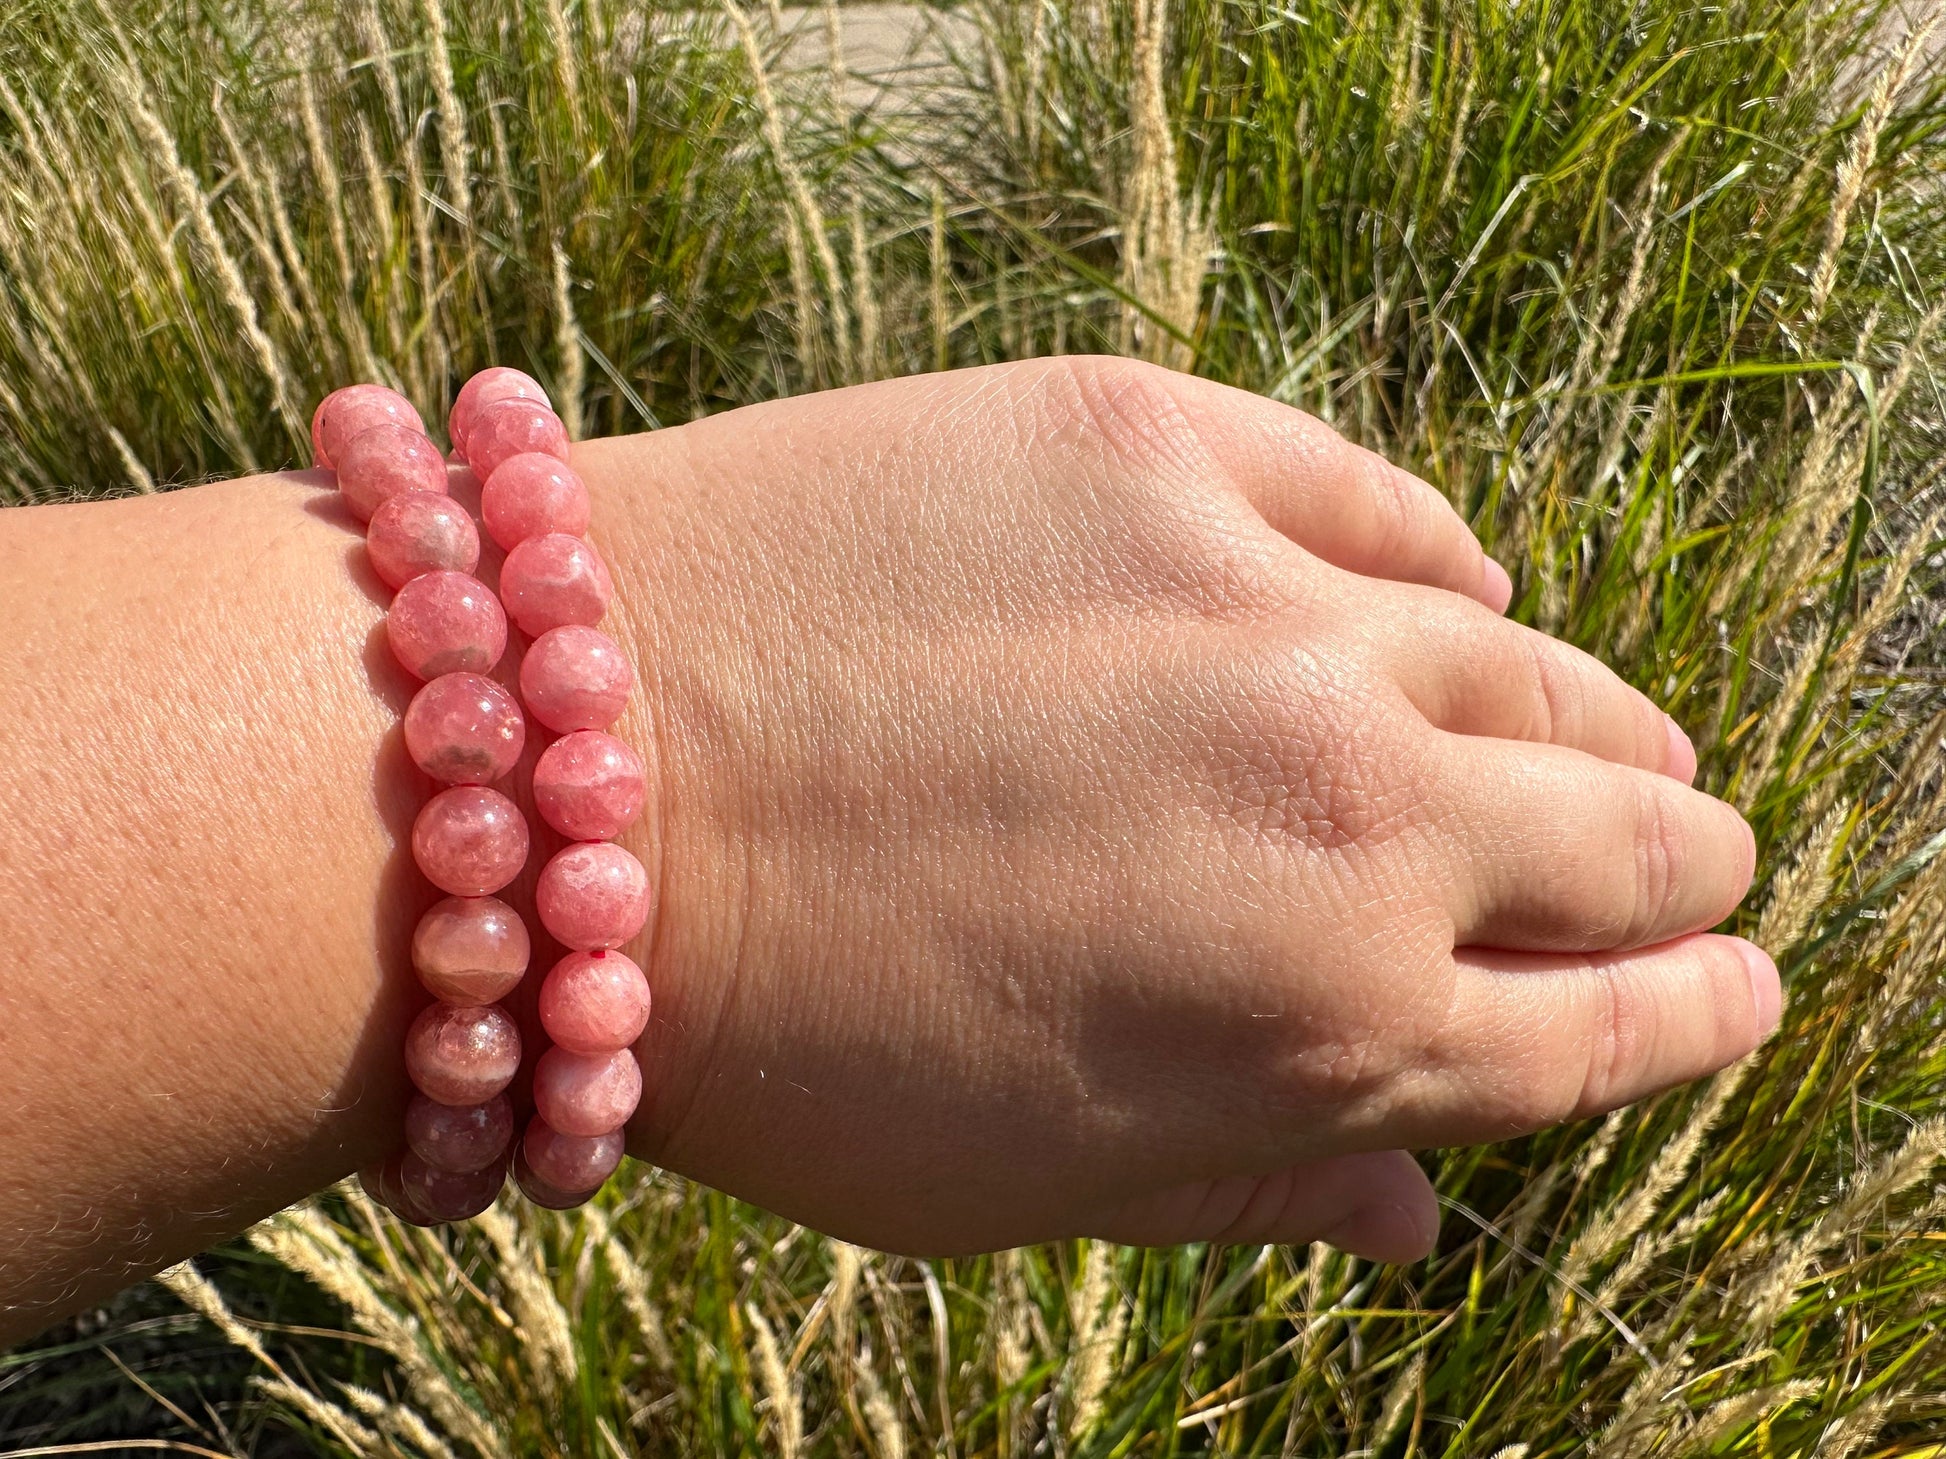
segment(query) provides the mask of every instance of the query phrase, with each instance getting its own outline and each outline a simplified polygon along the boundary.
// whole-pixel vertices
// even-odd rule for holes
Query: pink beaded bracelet
[[[635,679],[621,647],[597,629],[613,591],[607,567],[585,538],[590,512],[587,488],[570,466],[566,431],[538,383],[516,369],[488,368],[461,388],[447,421],[455,455],[480,479],[481,520],[505,554],[497,595],[475,575],[482,548],[474,521],[448,493],[448,466],[408,400],[386,387],[359,383],[326,396],[311,421],[315,464],[334,471],[348,509],[367,526],[368,559],[393,593],[386,630],[395,658],[422,683],[404,715],[404,742],[415,765],[443,786],[418,813],[411,835],[415,863],[444,897],[421,917],[412,940],[412,963],[432,1001],[406,1033],[404,1061],[416,1091],[406,1111],[403,1148],[359,1174],[366,1192],[407,1221],[422,1225],[470,1218],[494,1202],[509,1171],[534,1203],[566,1209],[590,1198],[618,1165],[643,1078],[632,1047],[647,1025],[651,994],[642,970],[618,949],[646,925],[652,896],[643,865],[613,840],[643,813],[648,776],[640,756],[606,731],[620,715]],[[555,736],[534,765],[532,795],[542,820],[570,842],[541,868],[535,895],[541,927],[567,950],[544,978],[536,1001],[541,1029],[551,1043],[532,1066],[532,1114],[517,1144],[511,1088],[523,1062],[520,1027],[501,1002],[523,981],[532,946],[520,914],[495,896],[518,877],[530,854],[529,826],[512,798],[494,787],[514,773],[528,736],[521,705]],[[508,646],[510,616],[525,645],[517,677],[520,702],[491,676]]]

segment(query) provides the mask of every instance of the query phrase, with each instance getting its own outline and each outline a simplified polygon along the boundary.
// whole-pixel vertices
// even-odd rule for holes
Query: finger
[[[1361,575],[1442,588],[1480,601],[1497,613],[1505,610],[1513,593],[1506,570],[1487,557],[1469,528],[1440,491],[1377,454],[1349,442],[1316,417],[1264,397],[1189,376],[1177,376],[1170,385],[1186,421],[1272,527],[1321,559]]]
[[[1695,773],[1695,754],[1687,737],[1668,715],[1594,657],[1564,642],[1443,595],[1425,594],[1426,602],[1412,604],[1419,590],[1405,590],[1410,611],[1395,616],[1400,630],[1386,649],[1393,674],[1420,712],[1435,726],[1462,735],[1555,744],[1577,749],[1605,760],[1670,775],[1688,784]]]
[[[1456,843],[1460,869],[1452,907],[1457,944],[1550,951],[1592,951],[1642,946],[1713,927],[1731,914],[1749,888],[1754,868],[1754,838],[1740,815],[1725,803],[1659,774],[1608,763],[1571,748],[1456,736],[1447,741],[1442,781],[1435,792],[1441,822]]]
[[[1741,938],[1704,934],[1627,952],[1564,956],[1461,950],[1452,1000],[1419,1065],[1392,1091],[1377,1137],[1428,1146],[1482,1143],[1522,1135],[1567,1120],[1598,1115],[1726,1067],[1754,1050],[1776,1027],[1782,994],[1774,964],[1761,950]]]
[[[1100,1238],[1121,1244],[1159,1246],[1208,1241],[1243,1244],[1324,1242],[1377,1261],[1417,1261],[1432,1249],[1438,1229],[1438,1209],[1432,1186],[1415,1160],[1403,1150],[1342,1155],[1304,1163],[1265,1177],[1246,1176],[1193,1182],[1127,1202],[1100,1226]]]

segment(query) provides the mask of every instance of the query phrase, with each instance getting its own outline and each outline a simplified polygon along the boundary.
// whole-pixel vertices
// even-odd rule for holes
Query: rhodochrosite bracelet
[[[448,465],[407,399],[382,385],[354,384],[324,398],[311,422],[316,465],[334,470],[347,508],[365,524],[372,568],[393,591],[386,634],[399,664],[423,682],[404,715],[404,742],[416,765],[442,787],[419,812],[410,837],[416,865],[445,896],[422,916],[412,939],[412,963],[432,1001],[409,1027],[403,1057],[416,1091],[406,1112],[403,1148],[359,1175],[365,1190],[404,1219],[421,1225],[469,1218],[495,1201],[509,1171],[530,1201],[560,1209],[588,1200],[618,1165],[643,1081],[632,1047],[646,1026],[651,996],[642,970],[618,949],[646,925],[651,893],[643,866],[613,840],[642,814],[648,781],[641,757],[606,731],[621,714],[635,677],[620,647],[597,628],[612,595],[608,569],[588,541],[589,494],[568,463],[568,435],[537,382],[515,369],[488,368],[461,388],[447,421],[455,454],[480,480],[481,521],[504,555],[497,594],[476,575],[482,543],[472,517],[448,494]],[[570,841],[541,868],[534,898],[543,929],[569,951],[549,970],[534,1002],[549,1045],[532,1066],[532,1114],[518,1140],[511,1088],[522,1064],[521,1029],[502,1002],[524,979],[533,942],[517,910],[495,896],[519,876],[530,852],[529,826],[513,799],[499,789],[521,761],[529,717],[554,736],[533,767],[533,803],[545,823]],[[509,645],[509,617],[527,644],[518,669],[519,700],[490,675]]]

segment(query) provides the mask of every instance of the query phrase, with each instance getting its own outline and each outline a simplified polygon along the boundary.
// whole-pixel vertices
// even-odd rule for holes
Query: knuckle
[[[1361,1107],[1381,1108],[1421,1070],[1446,1018],[1452,995],[1453,971],[1450,957],[1428,923],[1422,934],[1389,939],[1384,975],[1335,979],[1335,995],[1297,1011],[1303,1015],[1285,1021],[1291,1031],[1273,1050],[1262,1081],[1269,1101],[1281,1115],[1297,1114],[1324,1106],[1342,1110]],[[1292,948],[1288,965],[1300,966],[1315,961],[1315,948]]]
[[[1174,374],[1158,365],[1115,357],[1069,356],[1037,377],[1049,404],[1058,410],[1072,412],[1074,423],[1085,437],[1126,463],[1149,468],[1164,465],[1209,467],[1208,453],[1177,394]]]
[[[1399,710],[1365,684],[1356,683],[1313,648],[1288,644],[1275,651],[1240,657],[1226,668],[1218,692],[1217,724],[1209,726],[1215,785],[1224,815],[1253,833],[1324,852],[1375,846],[1418,823],[1432,792],[1433,772],[1409,738],[1394,732]]]
[[[1635,1068],[1648,1033],[1640,1002],[1628,996],[1626,979],[1594,972],[1590,1014],[1585,1028],[1579,1085],[1563,1108],[1547,1114],[1548,1124],[1605,1113],[1619,1102],[1618,1095],[1628,1087],[1630,1071]]]
[[[1635,873],[1632,919],[1625,931],[1628,946],[1644,941],[1659,923],[1675,892],[1683,857],[1685,833],[1680,817],[1660,787],[1651,782],[1637,785],[1632,847]]]

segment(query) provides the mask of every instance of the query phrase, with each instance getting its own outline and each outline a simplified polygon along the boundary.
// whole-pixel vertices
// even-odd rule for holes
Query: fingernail
[[[1747,941],[1742,941],[1738,947],[1746,965],[1759,1027],[1759,1042],[1769,1037],[1781,1021],[1782,1001],[1781,981],[1774,961],[1764,950]]]
[[[1504,613],[1510,605],[1513,593],[1512,581],[1506,569],[1490,556],[1484,556],[1483,561],[1481,600],[1496,613]]]
[[[1668,746],[1665,770],[1667,774],[1687,784],[1693,784],[1699,764],[1693,744],[1687,735],[1672,717],[1665,715],[1668,740]]]
[[[1324,1243],[1372,1260],[1391,1262],[1418,1261],[1433,1249],[1437,1236],[1437,1212],[1432,1213],[1430,1224],[1418,1213],[1402,1204],[1386,1202],[1359,1208],[1320,1237]]]

